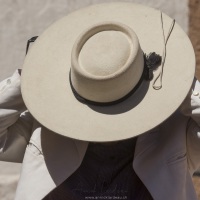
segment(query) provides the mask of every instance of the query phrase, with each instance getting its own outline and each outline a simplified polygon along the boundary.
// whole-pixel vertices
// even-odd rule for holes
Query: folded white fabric
[[[22,162],[24,154],[25,148],[29,140],[31,134],[32,122],[32,117],[29,112],[26,111],[26,107],[24,103],[21,95],[20,80],[20,75],[17,69],[14,74],[10,77],[0,82],[0,160],[10,161],[15,162]]]
[[[186,98],[180,107],[180,112],[186,116],[191,116],[194,121],[200,126],[200,82],[195,78],[193,82],[192,88],[191,89]]]

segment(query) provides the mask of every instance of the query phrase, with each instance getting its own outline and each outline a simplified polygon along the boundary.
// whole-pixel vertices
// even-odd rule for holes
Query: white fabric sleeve
[[[29,112],[28,112],[22,99],[21,93],[20,80],[20,75],[17,69],[14,74],[9,78],[5,79],[4,81],[0,82],[0,161],[17,162],[22,162],[26,146],[29,140],[31,135],[33,119]]]
[[[180,111],[185,115],[190,117],[187,128],[187,154],[190,171],[194,173],[200,166],[200,82],[195,78],[191,89],[188,95],[184,101],[180,108]]]

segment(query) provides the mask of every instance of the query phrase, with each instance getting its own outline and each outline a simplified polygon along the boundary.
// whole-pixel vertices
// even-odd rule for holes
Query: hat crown
[[[105,76],[113,74],[120,70],[122,66],[126,63],[130,55],[131,47],[130,41],[128,37],[123,33],[119,31],[107,30],[108,31],[103,31],[96,34],[89,38],[82,48],[79,55],[79,59],[78,61],[81,68],[92,75],[97,76]]]
[[[71,81],[73,88],[80,96],[90,101],[106,103],[118,100],[122,98],[134,89],[141,77],[143,71],[144,65],[143,53],[140,47],[138,38],[133,30],[127,26],[118,22],[105,22],[94,25],[82,33],[77,39],[72,50]]]

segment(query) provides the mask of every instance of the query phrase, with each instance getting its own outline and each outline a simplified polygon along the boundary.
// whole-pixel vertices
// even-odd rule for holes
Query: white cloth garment
[[[23,162],[21,177],[18,185],[15,200],[40,200],[53,189],[67,178],[80,166],[89,142],[80,141],[61,136],[48,130],[36,121],[26,109],[21,96],[20,87],[20,76],[16,70],[13,76],[5,80],[0,83],[0,160],[14,162]],[[188,97],[179,109],[165,122],[154,129],[138,137],[133,164],[134,170],[145,185],[155,200],[197,200],[191,177],[194,172],[200,165],[200,99],[198,93],[200,94],[200,83],[194,80],[194,91]],[[164,101],[162,106],[167,106]],[[147,113],[151,118],[151,113]]]

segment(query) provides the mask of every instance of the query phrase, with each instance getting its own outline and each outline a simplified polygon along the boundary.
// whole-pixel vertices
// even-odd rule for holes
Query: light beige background
[[[44,29],[48,27],[53,22],[70,12],[75,10],[95,3],[112,2],[112,0],[73,0],[9,0],[0,0],[0,80],[1,80],[11,75],[16,68],[20,68],[22,66],[25,54],[26,41],[33,36],[40,35]],[[176,20],[187,33],[188,29],[188,4],[187,0],[129,0],[129,2],[135,2],[144,4],[161,10]],[[0,161],[0,200],[9,200],[14,199],[14,194],[21,166],[20,164],[4,163]]]

